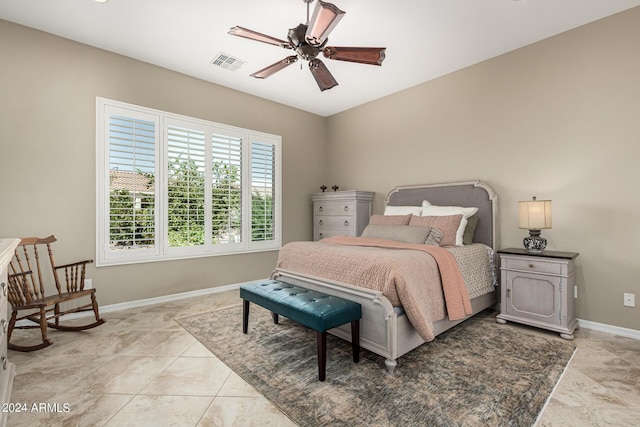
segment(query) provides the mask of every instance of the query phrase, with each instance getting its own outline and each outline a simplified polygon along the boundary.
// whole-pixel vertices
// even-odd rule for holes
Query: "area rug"
[[[398,366],[393,376],[387,373],[382,357],[363,349],[359,364],[352,363],[351,346],[347,341],[328,335],[326,381],[318,382],[315,333],[282,317],[279,325],[273,323],[269,312],[252,303],[248,334],[242,334],[242,306],[238,305],[177,319],[180,324],[214,354],[300,426],[532,426],[574,351],[574,345],[551,336],[530,333],[514,325],[498,325],[491,312],[484,312],[466,321],[398,359]]]

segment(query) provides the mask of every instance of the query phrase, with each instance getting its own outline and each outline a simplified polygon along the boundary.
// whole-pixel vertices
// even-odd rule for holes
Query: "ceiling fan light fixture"
[[[313,46],[320,46],[325,42],[329,34],[341,20],[345,13],[333,4],[319,0],[308,23],[308,27],[306,35],[306,39],[307,43]]]
[[[289,29],[286,41],[238,26],[230,28],[229,34],[293,50],[296,54],[268,66],[250,75],[251,77],[263,79],[268,77],[281,70],[300,59],[308,61],[309,69],[321,91],[330,89],[338,85],[338,83],[325,65],[317,56],[322,52],[326,58],[338,60],[379,66],[384,61],[386,48],[374,47],[343,47],[325,46],[328,41],[328,36],[346,13],[333,4],[322,0],[318,0],[312,18],[309,18],[310,4],[313,0],[302,0],[307,6],[307,23]]]

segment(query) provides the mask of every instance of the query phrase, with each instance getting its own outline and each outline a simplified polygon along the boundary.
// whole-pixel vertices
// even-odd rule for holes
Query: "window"
[[[281,244],[281,138],[277,136],[182,116],[110,100],[97,98],[97,266],[278,249]]]

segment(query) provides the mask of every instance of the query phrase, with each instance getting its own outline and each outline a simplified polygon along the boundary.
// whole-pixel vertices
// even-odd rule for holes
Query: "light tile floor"
[[[12,394],[13,410],[7,421],[10,426],[294,426],[289,419],[199,343],[176,322],[175,318],[239,303],[238,291],[228,291],[211,295],[104,314],[108,322],[97,328],[79,333],[51,331],[54,345],[33,353],[9,352],[9,358],[18,366]],[[538,422],[538,426],[640,426],[640,341],[582,329],[578,331],[575,340],[578,350]],[[507,324],[528,333],[554,334],[518,325]],[[22,335],[38,333],[32,330],[15,332]]]

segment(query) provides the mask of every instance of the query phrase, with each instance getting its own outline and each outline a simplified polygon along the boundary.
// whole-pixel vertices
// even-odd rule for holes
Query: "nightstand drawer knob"
[[[345,220],[344,222],[344,226],[349,226],[349,222]]]
[[[323,211],[323,207],[321,206],[320,205],[318,209],[321,213]]]
[[[323,220],[319,220],[319,225],[323,225]]]
[[[529,268],[533,268],[536,266],[533,264],[529,264]]]
[[[344,210],[345,212],[349,211],[349,206],[345,205],[344,208]]]

